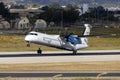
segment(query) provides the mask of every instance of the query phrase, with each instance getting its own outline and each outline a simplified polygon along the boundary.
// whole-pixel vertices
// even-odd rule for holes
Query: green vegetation
[[[86,48],[90,50],[90,49],[93,50],[114,50],[115,49],[120,50],[120,43],[119,45],[120,41],[120,38],[90,38],[89,41],[89,48]]]
[[[20,17],[19,16],[17,13],[10,13],[9,9],[7,8],[6,7],[4,3],[2,2],[0,2],[0,14],[2,17],[3,18],[8,21],[12,20],[13,19]]]
[[[31,43],[31,47],[26,47],[26,42],[24,41],[24,37],[26,36],[11,35],[1,35],[0,38],[0,51],[8,52],[11,51],[11,52],[14,51],[36,51],[38,49],[38,45],[32,44]],[[120,38],[101,38],[91,37],[93,38],[89,38],[89,44],[88,42],[89,46],[89,47],[83,50],[113,50],[115,49],[120,50]],[[44,51],[59,50],[54,48],[44,46],[42,46],[42,50]]]
[[[109,36],[111,35],[100,37],[88,37],[89,39],[89,47],[83,50],[113,50],[115,49],[120,50],[120,28],[93,28],[91,32],[91,35],[108,34],[116,34],[119,36],[113,37]],[[38,45],[32,44],[31,43],[31,47],[26,47],[26,43],[24,39],[25,35],[0,35],[0,51],[8,52],[11,51],[11,52],[14,51],[36,51],[38,49]],[[42,32],[52,34],[59,34],[59,31],[62,35],[62,33],[64,34],[72,32],[75,34],[82,34],[83,30],[84,29],[77,28],[79,29],[68,28],[67,31],[63,30],[53,30],[55,29],[46,30],[48,29],[39,31]],[[44,46],[42,46],[42,50],[44,51],[59,50],[54,48]]]
[[[26,44],[25,40],[24,39],[25,36],[11,35],[0,35],[0,51],[1,51],[5,52],[3,51],[7,52],[12,51],[10,52],[15,51],[36,51],[38,49],[38,45],[32,44],[31,43],[31,47],[27,47]],[[53,49],[52,48],[42,47],[44,51],[45,49],[46,51],[46,48],[49,50]]]
[[[64,33],[69,33],[73,32],[74,34],[81,35],[83,33],[84,29],[85,28],[74,28],[70,27],[68,28],[62,29],[48,28],[44,30],[40,30],[40,32],[52,34],[57,34],[61,33],[66,34]],[[118,37],[120,37],[120,29],[120,28],[92,28],[91,31],[91,36],[92,34],[95,35],[106,34],[108,34],[108,36],[107,35],[105,36],[103,35],[103,37],[111,37],[109,34],[115,34],[119,35]]]

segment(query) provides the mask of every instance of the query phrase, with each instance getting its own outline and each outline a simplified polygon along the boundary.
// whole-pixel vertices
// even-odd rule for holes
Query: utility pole
[[[63,27],[63,10],[61,10],[61,27]]]

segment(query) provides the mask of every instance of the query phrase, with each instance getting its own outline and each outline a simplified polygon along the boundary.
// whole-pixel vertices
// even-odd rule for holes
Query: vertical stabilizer
[[[83,33],[84,36],[90,35],[90,28],[91,28],[93,27],[89,24],[84,24],[85,28],[84,32]]]
[[[88,38],[86,37],[90,35],[90,29],[93,27],[89,24],[84,24],[85,29],[83,33],[84,38],[83,36],[82,41],[82,42],[87,44],[88,42]]]

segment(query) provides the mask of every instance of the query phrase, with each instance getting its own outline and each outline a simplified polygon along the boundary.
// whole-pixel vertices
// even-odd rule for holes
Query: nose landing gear
[[[30,42],[27,42],[27,47],[30,47]]]
[[[27,44],[27,47],[30,47],[30,44]]]

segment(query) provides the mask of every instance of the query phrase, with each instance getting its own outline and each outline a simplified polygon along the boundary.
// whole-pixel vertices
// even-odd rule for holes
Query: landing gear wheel
[[[39,48],[37,51],[38,54],[42,54],[42,50]]]
[[[73,51],[73,54],[76,55],[77,51]]]
[[[30,47],[30,44],[27,44],[27,47]]]

